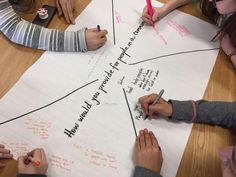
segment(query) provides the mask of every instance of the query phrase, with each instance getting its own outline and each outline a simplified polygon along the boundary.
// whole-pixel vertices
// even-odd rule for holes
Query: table
[[[236,134],[233,130],[229,130],[218,126],[212,126],[204,124],[194,124],[177,173],[177,177],[221,177],[220,162],[218,154],[219,148],[230,145],[233,145],[236,141]],[[43,53],[43,51],[28,48],[11,43],[3,34],[0,34],[0,91],[0,98],[4,96],[14,85],[27,69],[37,61]],[[204,99],[211,100],[233,101],[236,100],[236,71],[233,66],[224,53],[220,51],[218,56],[208,84],[204,95]],[[0,169],[0,177],[15,177],[17,170],[17,164],[15,160],[0,160],[7,165],[5,167]],[[48,28],[57,28],[63,30],[68,26],[63,18],[56,15],[53,19]],[[178,9],[182,11],[193,15],[205,20],[207,19],[197,10],[191,4]],[[76,9],[74,13],[75,16],[79,15],[82,11],[90,2],[90,0],[79,0],[76,5]],[[35,13],[28,13],[24,14],[19,14],[25,19],[31,21],[35,17]],[[54,0],[41,0],[41,4],[54,4]],[[167,2],[167,0],[161,0],[161,2]]]

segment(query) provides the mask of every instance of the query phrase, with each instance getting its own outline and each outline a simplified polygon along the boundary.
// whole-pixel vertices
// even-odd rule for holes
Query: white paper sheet
[[[176,173],[188,139],[192,126],[191,124],[169,122],[163,119],[148,121],[141,120],[135,106],[139,97],[152,92],[159,92],[162,88],[166,90],[163,96],[166,99],[177,99],[181,100],[190,99],[196,100],[202,98],[205,89],[218,53],[218,43],[209,42],[211,38],[218,30],[213,26],[196,18],[178,11],[173,12],[156,24],[156,30],[149,26],[143,25],[140,18],[146,0],[141,0],[133,2],[124,0],[114,1],[112,11],[112,1],[104,0],[93,0],[76,20],[76,25],[70,26],[67,30],[76,30],[85,26],[94,28],[98,24],[109,31],[107,44],[96,51],[84,53],[63,53],[45,52],[41,58],[29,69],[17,83],[0,101],[0,132],[3,136],[0,142],[5,144],[7,148],[13,149],[15,157],[37,147],[43,147],[47,152],[49,164],[48,177],[68,176],[72,177],[83,176],[92,176],[96,177],[109,176],[117,177],[124,176],[131,176],[134,168],[133,158],[135,135],[127,103],[129,104],[135,124],[136,131],[146,127],[155,133],[163,150],[164,161],[161,174],[166,177],[174,177]],[[153,1],[153,5],[162,5]],[[114,18],[111,17],[114,11]]]

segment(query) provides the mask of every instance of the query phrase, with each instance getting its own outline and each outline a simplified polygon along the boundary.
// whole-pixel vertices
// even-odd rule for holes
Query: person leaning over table
[[[104,45],[107,39],[106,37],[107,31],[105,30],[98,31],[96,28],[89,29],[83,28],[77,31],[60,31],[56,29],[50,29],[39,26],[26,21],[19,16],[14,10],[14,8],[18,10],[28,10],[32,8],[36,2],[35,0],[0,0],[0,30],[11,42],[22,45],[28,47],[42,50],[62,52],[85,52],[89,50],[94,50]],[[67,1],[63,0],[56,0],[57,7],[60,15],[64,14],[66,20],[70,15],[69,11],[74,10],[67,4],[71,4],[72,0]]]
[[[232,103],[216,102],[213,107],[212,104],[208,105],[208,102],[204,101],[199,101],[196,107],[190,107],[193,105],[191,101],[185,101],[181,102],[172,100],[172,102],[166,102],[163,98],[155,105],[151,105],[156,97],[155,93],[153,95],[141,97],[139,101],[145,113],[149,115],[151,118],[155,118],[160,115],[166,117],[168,117],[175,121],[190,121],[201,122],[220,125],[225,126],[229,128],[236,128],[236,102]],[[135,152],[135,167],[133,177],[162,177],[160,174],[161,169],[163,160],[162,151],[158,142],[154,134],[146,129],[140,130],[139,135],[136,139]],[[46,173],[48,166],[45,153],[44,153],[43,149],[35,149],[26,155],[18,158],[18,173],[17,177],[46,177]],[[220,155],[222,160],[222,177],[236,177],[236,155],[235,153],[236,145],[234,146],[228,147],[222,150]],[[5,149],[3,145],[0,145],[0,158],[12,158],[12,155],[9,150]],[[31,162],[25,160],[30,157],[41,162],[39,166],[36,166]],[[217,109],[220,104],[225,104],[225,109]]]
[[[48,176],[46,174],[48,168],[48,164],[45,153],[43,149],[37,148],[28,153],[24,156],[20,156],[18,159],[18,170],[17,177],[44,177]],[[11,159],[13,156],[10,151],[3,146],[5,145],[0,144],[0,159]],[[41,163],[37,164],[39,165],[36,165],[31,162],[33,160],[31,159],[36,160]],[[0,163],[0,168],[3,168],[5,165],[6,164]],[[30,159],[31,161],[28,160]]]
[[[149,115],[150,119],[156,119],[160,117],[160,116],[176,122],[181,121],[201,123],[205,123],[213,125],[217,125],[232,129],[236,129],[236,102],[222,102],[218,101],[214,102],[209,102],[204,100],[194,101],[185,101],[171,100],[167,101],[161,98],[157,104],[152,104],[155,99],[157,95],[155,94],[151,94],[138,98],[145,115]],[[143,130],[140,134],[136,141],[136,165],[133,177],[161,177],[160,172],[162,163],[162,159],[161,150],[157,141],[152,132],[148,132],[147,130]],[[236,177],[236,143],[235,145],[221,149],[219,154],[222,161],[222,177]],[[153,141],[151,141],[155,143],[150,143],[150,138]]]
[[[153,105],[152,104],[157,95],[155,94],[151,94],[139,98],[139,101],[145,114],[151,118],[166,117],[173,121],[182,121],[202,123],[206,123],[214,125],[218,125],[232,129],[236,129],[236,102],[231,102],[209,101],[204,100],[194,101],[190,100],[186,101],[171,100],[167,101],[162,98],[157,104]],[[218,34],[214,37],[219,39],[223,50],[229,57],[236,69],[236,0],[224,0],[220,1],[212,0],[200,0],[200,6],[202,13],[208,17],[217,25],[221,28]],[[220,150],[220,157],[222,161],[222,177],[236,177],[236,144],[234,145]],[[152,20],[155,22],[159,20],[176,8],[189,2],[189,0],[170,0],[160,8],[154,7],[154,13]],[[160,159],[156,157],[156,161],[151,165],[141,166],[140,170],[138,164],[135,170],[134,176],[139,177],[143,176],[148,177],[160,177],[159,171],[156,171],[157,168],[154,169],[150,166],[154,166],[160,163]],[[147,24],[152,25],[151,18],[147,12],[147,7],[144,7],[142,18]],[[148,151],[150,152],[149,156],[152,157],[153,151]]]
[[[203,14],[209,18],[214,24],[220,27],[220,30],[217,35],[213,34],[214,35],[213,40],[219,39],[220,41],[221,47],[225,53],[232,62],[235,68],[236,68],[236,0],[199,0],[200,4],[200,8]],[[150,15],[148,13],[147,7],[144,7],[142,15],[142,19],[149,25],[152,25],[152,21],[155,22],[159,21],[169,13],[175,9],[190,2],[190,0],[169,0],[167,3],[160,7],[153,7],[153,11],[154,13],[151,19]],[[203,31],[204,33],[204,28]]]
[[[137,165],[136,170],[135,177],[141,177],[140,175],[144,174],[143,175],[142,177],[159,177],[161,176],[155,173],[160,173],[162,162],[162,155],[157,141],[153,133],[148,131],[146,128],[145,130],[141,130],[140,133],[139,137],[137,137],[136,142],[136,160]],[[45,153],[43,149],[34,149],[34,150],[28,153],[24,156],[20,156],[18,159],[18,170],[17,177],[47,177],[46,173],[48,168],[48,165]],[[10,151],[0,144],[0,159],[7,158],[9,159],[13,157],[13,156]],[[30,158],[35,160],[40,161],[40,164],[36,166],[36,165],[26,159]],[[0,162],[0,167],[4,167],[5,165],[1,163]],[[150,174],[154,174],[156,175],[154,176],[150,176]],[[147,150],[151,148],[152,152]]]

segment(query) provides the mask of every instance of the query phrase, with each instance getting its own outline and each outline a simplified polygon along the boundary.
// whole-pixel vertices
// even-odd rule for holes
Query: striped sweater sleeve
[[[22,19],[16,14],[8,0],[0,0],[0,31],[5,34],[8,39],[15,43],[23,45],[27,47],[43,50],[63,52],[87,52],[87,47],[85,37],[85,32],[86,28],[81,29],[75,32],[71,31],[67,31],[63,32],[55,29],[50,29],[39,26],[28,22]]]

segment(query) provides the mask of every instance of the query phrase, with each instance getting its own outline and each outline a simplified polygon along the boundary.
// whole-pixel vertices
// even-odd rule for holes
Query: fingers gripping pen
[[[149,16],[150,15],[152,23],[153,28],[154,27],[154,23],[152,19],[153,13],[153,8],[151,2],[151,0],[146,0],[147,7],[148,11]]]

